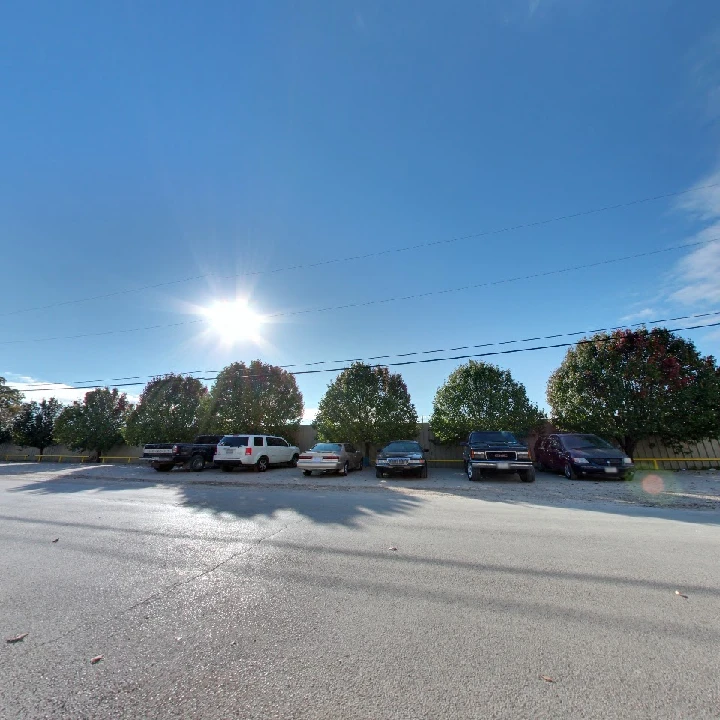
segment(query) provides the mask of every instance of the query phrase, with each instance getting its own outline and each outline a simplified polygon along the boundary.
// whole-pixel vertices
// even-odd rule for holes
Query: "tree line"
[[[257,360],[250,363],[236,362],[221,370],[210,389],[194,377],[171,374],[155,377],[146,385],[135,406],[117,389],[102,388],[88,392],[83,400],[64,406],[53,398],[39,402],[23,402],[22,395],[0,379],[0,441],[38,449],[41,453],[53,443],[101,455],[117,444],[143,445],[149,442],[191,441],[196,434],[265,433],[293,437],[302,419],[304,404],[294,376],[281,368]],[[693,343],[661,328],[599,333],[569,349],[561,365],[548,379],[547,398],[553,423],[564,431],[594,433],[613,440],[631,457],[642,438],[657,436],[667,445],[681,451],[683,445],[720,435],[720,369],[712,356],[701,357]],[[416,437],[419,418],[401,374],[357,362],[331,381],[319,405],[314,425],[321,441],[349,441],[368,451],[395,439]],[[549,419],[528,399],[525,387],[513,378],[510,372],[491,364],[471,360],[453,371],[435,393],[430,426],[437,444],[458,444],[472,429],[509,430],[524,436]]]

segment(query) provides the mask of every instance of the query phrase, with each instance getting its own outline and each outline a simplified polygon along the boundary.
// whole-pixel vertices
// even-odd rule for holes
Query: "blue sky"
[[[198,320],[197,310],[224,298],[247,298],[259,314],[286,313],[449,289],[720,237],[720,188],[526,229],[304,270],[269,272],[277,268],[444,240],[720,181],[720,6],[717,1],[515,0],[437,3],[417,2],[93,2],[17,2],[4,6],[0,26],[0,244],[2,255],[0,374],[16,382],[85,380],[215,368],[242,358],[285,364],[410,352],[581,330],[720,308],[720,243],[562,275],[340,310],[279,316],[262,328],[262,339],[226,343],[203,322],[138,332],[43,342],[33,340]],[[546,379],[565,354],[559,349],[500,357],[497,361],[527,386],[530,398],[544,406]],[[402,369],[419,414],[429,415],[435,390],[457,364],[446,362]],[[210,277],[120,296],[9,315],[5,313],[211,273]],[[307,408],[316,406],[332,374],[299,377]],[[704,353],[720,354],[718,329],[687,333]]]

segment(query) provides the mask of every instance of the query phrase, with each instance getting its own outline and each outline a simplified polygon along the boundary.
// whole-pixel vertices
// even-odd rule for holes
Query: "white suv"
[[[290,445],[287,441],[280,437],[267,435],[236,434],[224,436],[218,444],[214,460],[215,464],[224,471],[228,472],[239,466],[253,466],[256,471],[263,472],[271,465],[279,465],[284,464],[296,466],[300,451],[298,447]]]

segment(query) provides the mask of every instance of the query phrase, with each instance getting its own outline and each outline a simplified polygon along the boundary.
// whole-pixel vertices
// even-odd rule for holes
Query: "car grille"
[[[486,457],[491,460],[516,460],[516,452],[512,451],[489,451],[486,453]]]
[[[590,458],[589,461],[592,464],[600,466],[622,466],[622,459],[618,458]]]
[[[391,465],[402,465],[407,463],[407,459],[405,458],[389,458],[387,462]]]

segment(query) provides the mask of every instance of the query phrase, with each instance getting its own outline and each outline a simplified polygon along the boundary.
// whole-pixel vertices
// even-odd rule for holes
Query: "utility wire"
[[[511,232],[569,220],[693,193],[720,186],[719,182],[684,190],[646,197],[629,201],[550,218],[493,229],[451,238],[341,258],[337,258],[311,263],[300,264],[259,271],[253,271],[224,275],[217,273],[207,273],[103,294],[14,310],[0,313],[0,317],[15,315],[126,295],[212,277],[227,279],[272,274],[288,271],[309,269],[339,263],[366,259],[442,245],[446,245],[466,240]]]
[[[348,304],[303,310],[282,312],[264,315],[271,318],[353,308],[421,298],[486,287],[561,274],[647,257],[682,249],[707,245],[720,240],[720,236],[707,240],[694,242],[646,252],[548,271],[453,288],[416,294]],[[9,340],[0,341],[0,345],[67,340],[96,337],[183,326],[207,322],[206,317],[174,323],[107,331],[66,336]]]
[[[684,320],[716,316],[720,315],[720,310],[697,314],[691,314],[669,318],[643,321],[631,324],[565,333],[519,339],[506,340],[472,345],[430,350],[422,350],[361,358],[350,358],[299,363],[277,366],[283,369],[314,366],[332,363],[341,363],[364,362],[375,360],[406,357],[464,350],[526,342],[552,339],[603,332],[608,332],[629,327],[637,327]],[[86,383],[104,383],[151,378],[156,378],[169,373],[156,373],[151,375],[135,376],[128,376],[112,378],[79,380],[69,383],[53,381],[52,385],[80,385]],[[171,373],[182,376],[190,376],[200,373],[220,373],[215,369],[206,369]],[[48,385],[49,381],[30,383],[29,386]]]
[[[397,362],[377,364],[369,366],[373,368],[393,367],[449,361],[453,361],[550,349],[569,347],[597,342],[607,342],[612,340],[612,335],[606,338],[581,340],[576,342],[568,342],[555,344],[494,351],[446,357],[409,360]],[[287,373],[295,376],[349,370],[348,366],[341,367],[322,368],[294,371]],[[676,332],[718,327],[720,322],[669,329],[669,332]],[[93,385],[85,385],[59,388],[65,390],[72,390],[95,389],[103,386]],[[114,384],[107,387],[119,388],[144,385],[144,382],[131,382],[133,383]],[[49,391],[58,390],[56,386],[26,389],[24,392]],[[263,374],[249,374],[238,377],[245,378],[265,377]],[[218,378],[214,377],[198,377],[197,380],[213,381]]]

